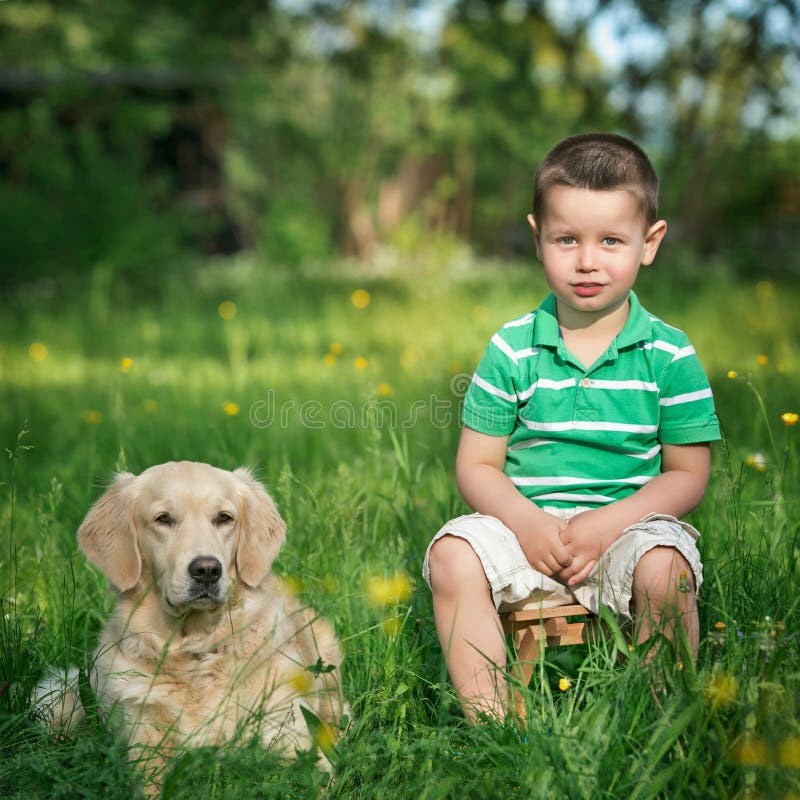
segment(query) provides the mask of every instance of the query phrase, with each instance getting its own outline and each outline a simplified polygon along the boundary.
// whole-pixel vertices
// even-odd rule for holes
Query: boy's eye
[[[575,244],[576,240],[573,236],[561,236],[558,241],[562,244],[567,245]]]
[[[615,237],[605,237],[602,242],[607,246],[614,246],[619,244],[619,239]]]

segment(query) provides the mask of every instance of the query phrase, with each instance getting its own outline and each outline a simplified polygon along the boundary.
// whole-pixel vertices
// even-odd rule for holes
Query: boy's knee
[[[432,589],[436,592],[464,589],[474,590],[476,582],[488,583],[481,562],[471,545],[463,539],[452,535],[444,535],[431,546],[428,556],[428,563]]]
[[[641,557],[634,571],[634,589],[638,592],[643,593],[654,599],[674,598],[677,593],[695,593],[695,584],[693,570],[683,555],[676,548],[660,546],[652,549]]]

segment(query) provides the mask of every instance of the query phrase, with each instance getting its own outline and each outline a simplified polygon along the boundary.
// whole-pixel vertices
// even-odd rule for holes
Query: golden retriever
[[[78,530],[78,542],[85,555],[106,574],[118,595],[117,605],[101,636],[93,661],[92,682],[100,708],[116,717],[136,756],[156,769],[175,746],[221,744],[254,727],[266,748],[286,756],[327,742],[349,713],[340,685],[341,649],[330,624],[300,604],[270,569],[285,537],[285,525],[269,495],[245,468],[231,472],[196,462],[171,462],[149,468],[138,476],[122,472],[89,512]]]

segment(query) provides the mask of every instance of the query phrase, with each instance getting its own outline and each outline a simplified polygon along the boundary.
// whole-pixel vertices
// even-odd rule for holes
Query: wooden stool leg
[[[523,687],[527,687],[530,682],[535,664],[539,657],[540,651],[540,639],[537,635],[539,626],[537,622],[535,633],[531,626],[514,632],[514,640],[516,652],[515,671],[515,677]],[[510,697],[511,703],[519,719],[524,721],[526,717],[526,708],[524,694],[511,687]]]

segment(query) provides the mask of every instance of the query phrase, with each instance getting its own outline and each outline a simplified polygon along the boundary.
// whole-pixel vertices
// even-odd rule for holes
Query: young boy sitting
[[[533,214],[528,217],[550,292],[538,309],[506,324],[492,337],[465,398],[456,467],[458,490],[476,513],[451,520],[437,533],[427,551],[423,572],[432,590],[435,622],[451,676],[468,719],[483,713],[503,719],[506,710],[505,649],[498,613],[533,602],[545,607],[578,602],[595,613],[602,603],[622,618],[635,618],[637,641],[644,641],[658,629],[674,641],[678,622],[695,654],[699,637],[696,593],[703,579],[696,530],[680,519],[700,503],[710,474],[710,442],[720,436],[708,380],[686,336],[643,309],[632,289],[641,265],[651,265],[668,226],[657,216],[658,180],[651,162],[638,146],[620,135],[590,134],[570,137],[553,148],[540,165],[535,176]]]

